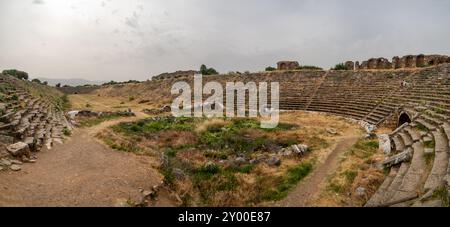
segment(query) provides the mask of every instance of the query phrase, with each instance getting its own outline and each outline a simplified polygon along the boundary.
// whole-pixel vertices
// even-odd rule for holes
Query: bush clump
[[[348,70],[350,69],[346,67],[344,63],[338,63],[340,64],[336,64],[334,68],[331,69],[333,70]]]

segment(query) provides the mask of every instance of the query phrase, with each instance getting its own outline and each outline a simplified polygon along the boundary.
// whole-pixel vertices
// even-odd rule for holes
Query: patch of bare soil
[[[121,119],[104,123],[89,129],[78,129],[63,145],[56,145],[50,150],[44,150],[40,152],[38,162],[34,164],[24,164],[21,172],[0,172],[0,206],[94,206],[123,206],[125,202],[133,203],[142,201],[142,191],[151,189],[155,185],[159,185],[163,178],[152,166],[155,161],[150,157],[137,155],[113,150],[95,140],[93,135],[110,125],[118,123]],[[159,200],[153,205],[158,206],[176,206],[169,196],[160,195]]]

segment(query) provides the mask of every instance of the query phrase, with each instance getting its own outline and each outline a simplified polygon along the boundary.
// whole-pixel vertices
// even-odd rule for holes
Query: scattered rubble
[[[15,157],[24,155],[29,156],[30,154],[30,150],[28,144],[27,144],[23,142],[17,142],[19,143],[12,144],[7,147],[7,149],[10,153],[11,155],[15,156]]]
[[[20,171],[21,170],[21,166],[16,164],[14,164],[10,166],[10,169],[13,171]]]
[[[149,115],[155,115],[171,112],[171,107],[169,106],[164,106],[158,109],[144,109],[143,112]]]
[[[269,166],[280,166],[281,164],[281,159],[275,156],[273,156],[269,158],[266,162]]]

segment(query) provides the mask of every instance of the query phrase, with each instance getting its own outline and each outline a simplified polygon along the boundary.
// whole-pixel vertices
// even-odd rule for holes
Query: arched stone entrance
[[[403,112],[402,112],[399,117],[397,127],[399,127],[406,123],[411,123],[411,119],[409,115],[407,113]]]

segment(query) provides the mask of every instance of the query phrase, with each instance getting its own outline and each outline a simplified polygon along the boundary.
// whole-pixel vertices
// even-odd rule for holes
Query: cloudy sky
[[[301,64],[316,65],[328,68],[336,63],[351,59],[362,60],[372,57],[390,57],[397,55],[428,53],[450,54],[450,0],[398,0],[394,1],[384,0],[166,0],[0,0],[0,69],[17,68],[28,72],[34,77],[65,78],[81,78],[93,80],[122,80],[135,79],[144,80],[160,73],[179,70],[198,69],[201,64],[206,64],[222,72],[235,71],[259,71],[279,60],[298,60]]]

